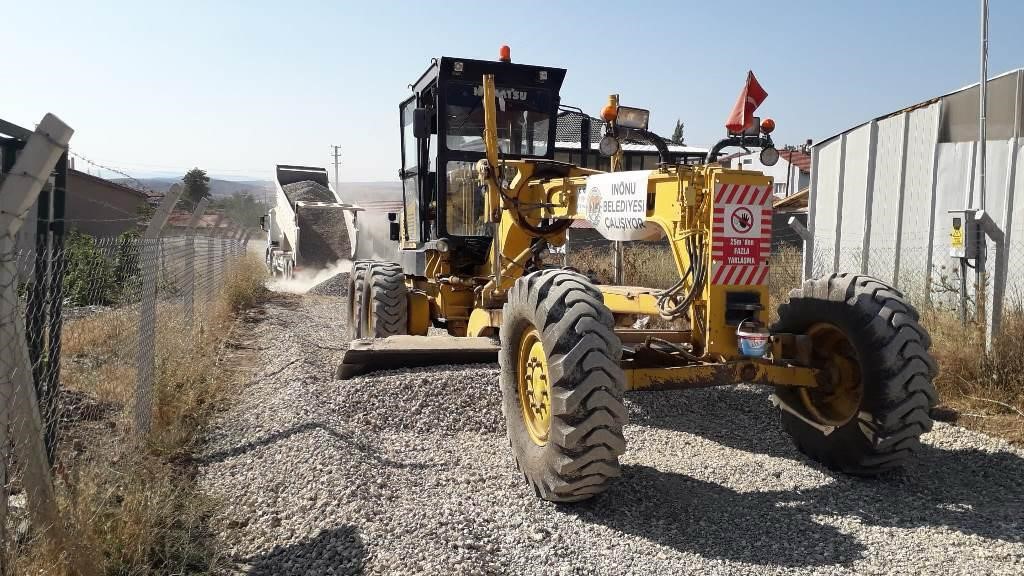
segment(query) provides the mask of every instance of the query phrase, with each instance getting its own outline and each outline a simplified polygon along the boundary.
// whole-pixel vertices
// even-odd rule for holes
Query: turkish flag
[[[727,120],[725,126],[730,133],[739,133],[750,126],[753,121],[753,113],[767,97],[767,92],[761,87],[752,71],[748,71],[746,83],[732,111]]]

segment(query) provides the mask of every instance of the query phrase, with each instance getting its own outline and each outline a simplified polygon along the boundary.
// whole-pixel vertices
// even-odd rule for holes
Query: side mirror
[[[435,116],[432,110],[418,108],[413,111],[413,133],[416,138],[428,138],[432,133],[436,133]]]
[[[259,223],[261,230],[266,231],[267,231],[266,224],[267,220],[267,216],[264,215],[259,217]]]

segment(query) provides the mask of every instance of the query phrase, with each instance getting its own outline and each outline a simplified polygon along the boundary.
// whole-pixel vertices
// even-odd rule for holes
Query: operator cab
[[[497,133],[501,158],[510,160],[528,158],[553,160],[560,88],[566,71],[562,69],[512,63],[504,46],[501,61],[488,61],[446,57],[435,59],[423,75],[411,86],[413,95],[400,104],[402,163],[400,175],[403,185],[404,214],[398,236],[401,241],[401,260],[406,273],[423,274],[424,250],[434,247],[437,240],[444,239],[473,263],[483,262],[490,245],[491,230],[484,213],[484,194],[477,181],[475,162],[485,157],[482,76],[494,74],[497,97]],[[510,183],[514,173],[510,170],[505,176]]]

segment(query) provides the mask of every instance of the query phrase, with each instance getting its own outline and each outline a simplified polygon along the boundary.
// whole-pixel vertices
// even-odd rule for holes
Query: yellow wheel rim
[[[551,392],[546,358],[538,331],[533,327],[521,336],[518,351],[517,385],[520,404],[526,429],[532,441],[539,446],[546,445],[551,423]]]
[[[861,368],[854,346],[842,330],[830,323],[819,323],[812,326],[808,333],[812,340],[813,352],[812,365],[824,371],[828,376],[827,382],[817,388],[809,389],[799,388],[799,395],[806,411],[813,419],[830,426],[838,426],[850,421],[858,412],[863,396],[863,388]]]

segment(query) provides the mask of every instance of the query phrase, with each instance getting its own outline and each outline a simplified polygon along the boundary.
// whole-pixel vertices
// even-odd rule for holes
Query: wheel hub
[[[822,386],[812,389],[799,389],[799,395],[805,409],[812,418],[826,425],[839,426],[849,421],[858,413],[863,396],[863,387],[861,366],[853,344],[841,329],[831,323],[821,323],[813,325],[807,334],[812,338],[813,352],[812,365],[824,371],[828,376],[827,381]]]
[[[532,328],[523,334],[519,348],[517,373],[519,400],[526,429],[532,441],[540,447],[546,444],[551,423],[551,391],[546,357],[540,337],[536,329]]]

